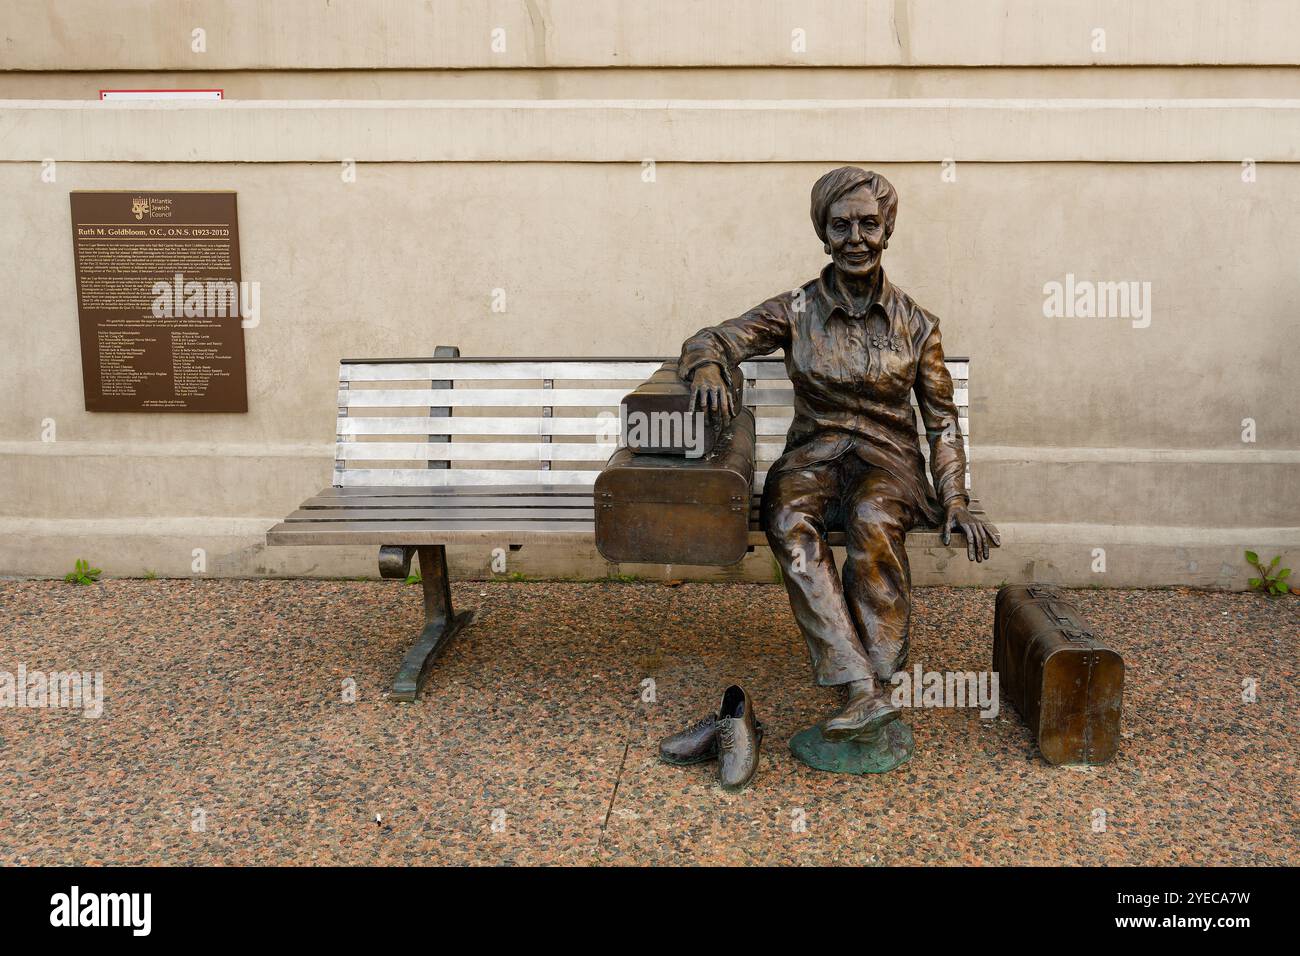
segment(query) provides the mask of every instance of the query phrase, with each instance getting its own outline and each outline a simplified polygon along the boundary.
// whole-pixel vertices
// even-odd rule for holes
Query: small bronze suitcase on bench
[[[596,480],[594,491],[596,547],[604,558],[616,562],[725,566],[738,562],[747,554],[751,495],[755,464],[755,421],[750,409],[743,409],[721,431],[716,443],[704,457],[636,454],[624,446],[612,456]]]
[[[722,429],[715,416],[689,409],[690,385],[679,378],[676,362],[666,362],[647,380],[623,398],[621,410],[624,442],[634,454],[684,455],[695,457],[708,454],[721,438]],[[734,366],[728,372],[733,409],[738,412],[743,406],[743,376]]]
[[[1113,758],[1119,745],[1124,667],[1121,655],[1104,645],[1086,625],[1077,609],[1065,600],[1058,589],[1039,584],[1005,586],[997,593],[994,630],[993,664],[1001,686],[1033,732],[1044,758],[1053,764],[1101,764]]]

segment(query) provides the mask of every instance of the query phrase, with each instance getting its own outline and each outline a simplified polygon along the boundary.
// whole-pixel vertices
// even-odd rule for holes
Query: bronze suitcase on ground
[[[1088,627],[1077,609],[1054,587],[1035,584],[1005,586],[998,591],[995,610],[993,666],[1005,691],[1034,734],[1044,757],[1052,764],[1101,764],[1111,759],[1117,751],[1120,735],[1124,665],[1120,654],[1105,646]]]
[[[620,448],[609,460],[596,481],[594,490],[596,546],[605,559],[616,562],[725,566],[741,561],[747,551],[755,452],[755,422],[752,412],[745,408],[723,428],[715,445],[703,456],[633,454],[629,448]]]
[[[689,408],[690,384],[679,379],[676,361],[665,362],[648,380],[624,397],[621,409],[623,443],[635,454],[689,455],[695,457],[708,454],[720,439],[722,429],[715,417]],[[733,408],[738,411],[743,407],[743,377],[734,366],[728,372]]]

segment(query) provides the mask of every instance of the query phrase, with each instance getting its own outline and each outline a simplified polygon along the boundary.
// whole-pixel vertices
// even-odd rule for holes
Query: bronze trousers
[[[769,475],[763,492],[762,509],[766,536],[780,566],[796,621],[807,642],[817,684],[836,685],[876,675],[885,680],[907,666],[910,610],[910,576],[905,546],[906,534],[922,516],[897,479],[887,471],[867,464],[851,451],[831,461]],[[826,532],[839,528],[846,533],[846,564],[840,578]]]

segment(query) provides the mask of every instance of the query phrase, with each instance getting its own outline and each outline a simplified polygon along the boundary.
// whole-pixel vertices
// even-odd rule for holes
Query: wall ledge
[[[106,103],[72,100],[0,100],[0,161],[249,163],[318,162],[486,162],[725,163],[834,162],[866,157],[878,163],[961,161],[978,162],[1293,162],[1300,160],[1300,100],[1294,99],[1141,99],[605,100],[431,100],[370,101],[340,100]]]

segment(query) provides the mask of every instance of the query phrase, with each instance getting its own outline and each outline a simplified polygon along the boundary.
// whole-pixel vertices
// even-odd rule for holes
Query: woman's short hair
[[[892,234],[896,218],[898,198],[895,188],[882,175],[853,166],[845,166],[830,171],[819,178],[812,188],[811,197],[811,217],[818,237],[826,243],[827,216],[831,205],[842,197],[864,186],[869,189],[879,204],[883,218],[886,238]]]

